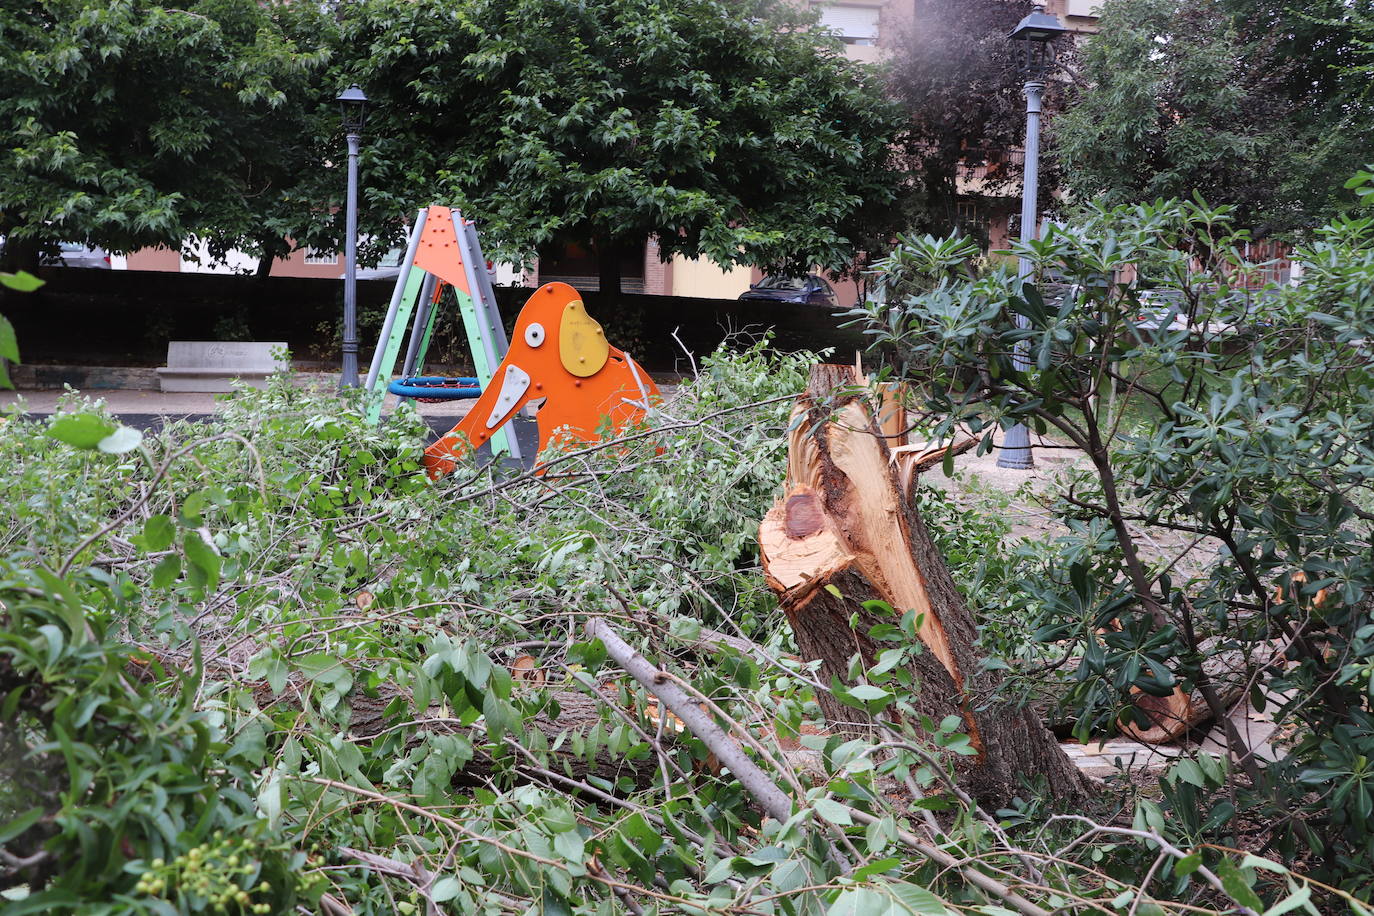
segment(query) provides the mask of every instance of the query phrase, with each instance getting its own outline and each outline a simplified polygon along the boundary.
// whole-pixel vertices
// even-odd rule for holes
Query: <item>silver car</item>
[[[103,249],[76,242],[62,242],[59,246],[59,254],[55,264],[59,266],[102,269],[111,269],[111,255]]]

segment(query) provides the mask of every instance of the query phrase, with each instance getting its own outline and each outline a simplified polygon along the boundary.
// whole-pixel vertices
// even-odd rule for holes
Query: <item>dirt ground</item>
[[[972,512],[999,513],[1011,523],[1010,543],[1026,540],[1043,543],[1068,532],[1048,508],[1057,485],[1079,470],[1091,472],[1091,464],[1080,449],[1046,437],[1032,435],[1032,453],[1035,466],[1026,470],[997,467],[998,450],[982,455],[969,451],[955,458],[955,477],[947,478],[938,467],[925,473],[922,482],[948,490],[960,505]],[[1216,541],[1158,528],[1133,530],[1143,559],[1150,564],[1173,564],[1173,578],[1181,581],[1200,571],[1219,546]]]

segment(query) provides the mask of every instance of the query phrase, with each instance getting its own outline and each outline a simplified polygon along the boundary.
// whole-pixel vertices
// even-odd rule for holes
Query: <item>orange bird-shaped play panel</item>
[[[607,342],[602,327],[587,314],[579,293],[565,283],[548,283],[536,291],[522,309],[513,331],[508,352],[484,391],[461,421],[425,451],[424,465],[431,478],[451,472],[469,449],[480,446],[530,402],[544,400],[536,415],[541,452],[555,437],[593,442],[606,417],[617,430],[643,416],[643,405],[660,395],[651,378],[631,357]]]

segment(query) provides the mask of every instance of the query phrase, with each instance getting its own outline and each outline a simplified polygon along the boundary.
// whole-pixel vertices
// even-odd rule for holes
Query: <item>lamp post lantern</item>
[[[357,387],[359,383],[356,290],[357,198],[357,182],[358,158],[361,134],[366,118],[367,96],[355,83],[337,97],[340,107],[343,127],[346,133],[348,154],[345,247],[344,302],[344,321],[342,355],[341,388]]]
[[[1025,244],[1037,237],[1038,168],[1041,109],[1046,77],[1053,62],[1055,38],[1069,31],[1058,18],[1045,12],[1042,0],[1013,30],[1010,37],[1019,46],[1021,67],[1026,78],[1023,89],[1027,104],[1027,127],[1024,148],[1024,173],[1020,239]],[[1034,467],[1028,428],[1019,422],[1007,431],[997,465],[1008,469],[1029,469]],[[1020,371],[1028,370],[1027,341],[1020,341],[1016,346],[1013,357],[1015,367]],[[1029,258],[1021,256],[1018,266],[1018,277],[1023,283],[1031,276],[1032,268]],[[1026,319],[1018,314],[1018,326],[1026,327]]]

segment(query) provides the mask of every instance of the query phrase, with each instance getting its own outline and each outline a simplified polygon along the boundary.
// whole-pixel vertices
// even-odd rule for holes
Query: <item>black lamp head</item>
[[[1070,31],[1057,17],[1046,13],[1041,9],[1036,9],[1023,18],[1009,36],[1013,40],[1040,42],[1048,42],[1061,35]]]
[[[1071,31],[1056,17],[1044,12],[1043,8],[1036,8],[1021,20],[1009,36],[1020,50],[1018,57],[1021,68],[1027,78],[1033,80],[1042,80],[1051,68],[1054,54],[1053,39]]]
[[[349,131],[357,131],[361,130],[366,120],[366,108],[368,100],[366,95],[357,84],[353,84],[336,98],[340,105],[341,116],[344,128]]]

